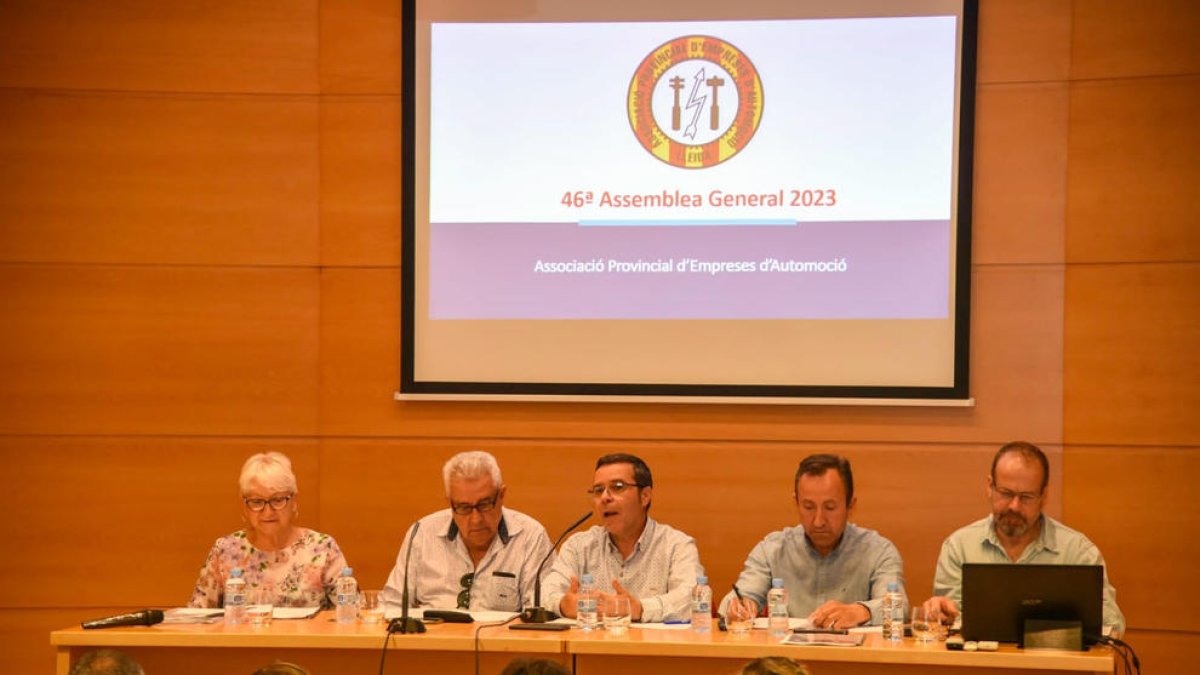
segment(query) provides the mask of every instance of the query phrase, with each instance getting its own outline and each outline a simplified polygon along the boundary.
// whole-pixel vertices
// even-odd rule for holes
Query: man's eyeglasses
[[[992,487],[993,495],[996,500],[1002,503],[1009,503],[1015,498],[1023,505],[1030,505],[1041,499],[1042,493],[1022,492],[1015,492],[1004,488],[996,487]]]
[[[451,502],[451,508],[455,514],[462,516],[469,516],[472,512],[477,510],[481,514],[487,513],[495,508],[499,497],[499,491],[491,497],[481,500],[474,504],[461,503],[457,504]]]
[[[457,597],[457,608],[462,609],[469,609],[470,599],[470,591],[473,584],[474,573],[470,572],[463,575],[460,579],[460,583],[462,588]]]
[[[255,512],[261,512],[269,504],[273,510],[278,511],[284,508],[290,502],[294,495],[284,495],[272,497],[268,499],[252,498],[244,498],[243,500],[247,508]]]
[[[615,497],[619,496],[630,488],[640,488],[646,486],[634,483],[628,483],[618,480],[607,484],[598,484],[594,485],[587,490],[587,494],[597,499],[602,497],[606,490]]]

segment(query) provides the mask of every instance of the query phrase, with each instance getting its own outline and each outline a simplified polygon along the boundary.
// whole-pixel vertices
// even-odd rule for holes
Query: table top
[[[618,638],[599,632],[587,634],[577,630],[570,631],[566,649],[573,654],[715,657],[749,659],[772,655],[788,655],[806,662],[842,662],[986,668],[1034,669],[1086,672],[1112,671],[1113,655],[1108,647],[1094,647],[1085,652],[1050,650],[1021,650],[1014,644],[1002,644],[997,652],[970,652],[947,650],[944,641],[922,644],[909,637],[897,644],[885,641],[879,632],[867,632],[861,646],[781,645],[778,638],[771,638],[766,630],[754,630],[744,637],[722,632],[698,634],[691,631],[641,630],[634,628],[627,635]]]
[[[1015,645],[1003,644],[997,652],[966,652],[946,650],[944,643],[921,644],[909,637],[899,644],[885,642],[879,632],[866,632],[863,645],[852,647],[781,645],[764,630],[755,630],[743,637],[719,631],[701,634],[683,628],[657,629],[635,625],[623,636],[613,636],[601,630],[586,633],[576,628],[561,632],[513,631],[506,625],[477,623],[429,625],[425,634],[394,635],[388,640],[389,650],[474,651],[477,643],[481,651],[614,656],[678,656],[749,659],[770,655],[788,654],[804,661],[842,662],[1099,672],[1113,669],[1113,653],[1106,647],[1094,647],[1085,652],[1017,649]],[[51,632],[50,643],[57,647],[252,647],[379,650],[383,645],[386,624],[338,624],[327,610],[308,620],[275,620],[268,626],[209,624],[160,624],[153,626],[84,630],[78,625]]]

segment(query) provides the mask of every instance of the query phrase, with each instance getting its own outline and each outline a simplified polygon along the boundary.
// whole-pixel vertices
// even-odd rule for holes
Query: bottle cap
[[[343,568],[341,572],[341,576],[346,577],[350,577],[353,573],[353,568],[348,566]]]
[[[783,579],[779,578],[772,578],[772,588],[777,588],[775,589],[783,588],[784,584]]]
[[[698,575],[696,581],[697,585],[707,585],[708,581],[708,577],[705,575]]]
[[[581,578],[581,584],[588,585],[593,584],[593,576],[590,574],[583,574]]]
[[[243,575],[243,570],[240,568],[233,568],[230,572],[230,576],[233,578],[241,578]]]

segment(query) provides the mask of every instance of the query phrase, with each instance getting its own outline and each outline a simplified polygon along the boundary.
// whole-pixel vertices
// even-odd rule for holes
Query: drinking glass
[[[741,598],[733,597],[726,608],[726,628],[732,635],[741,636],[748,635],[752,627],[757,608],[755,602],[749,598]]]
[[[245,615],[247,623],[254,626],[268,627],[272,621],[275,598],[275,592],[273,588],[268,586],[250,589],[246,592],[246,603]]]
[[[941,623],[933,613],[928,611],[922,606],[918,605],[913,607],[912,612],[912,636],[920,643],[925,644],[936,640],[937,625]]]
[[[603,623],[608,635],[618,636],[625,635],[631,622],[631,609],[630,598],[626,596],[608,596],[600,604],[603,615]]]
[[[378,590],[364,590],[359,592],[359,618],[362,623],[373,624],[384,622],[385,604],[382,597],[382,592]]]

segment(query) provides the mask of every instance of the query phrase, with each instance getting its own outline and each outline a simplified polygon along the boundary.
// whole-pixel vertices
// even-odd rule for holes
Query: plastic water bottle
[[[357,580],[352,576],[353,572],[352,567],[344,567],[335,583],[336,605],[336,619],[338,623],[343,624],[353,623],[357,617]]]
[[[581,580],[577,595],[577,619],[579,627],[584,631],[592,631],[598,627],[597,594],[591,574],[583,574]]]
[[[224,597],[224,622],[228,625],[242,624],[245,620],[246,596],[245,589],[246,585],[241,568],[232,568],[225,584]]]
[[[706,633],[711,631],[712,619],[712,590],[708,583],[707,576],[699,575],[691,595],[691,624],[692,630],[698,633]]]
[[[899,590],[898,582],[889,582],[883,599],[881,611],[883,616],[882,629],[883,640],[898,643],[902,641],[904,632],[904,602]]]
[[[772,578],[772,587],[767,593],[768,615],[768,632],[773,637],[784,637],[789,631],[788,595],[782,578]]]

